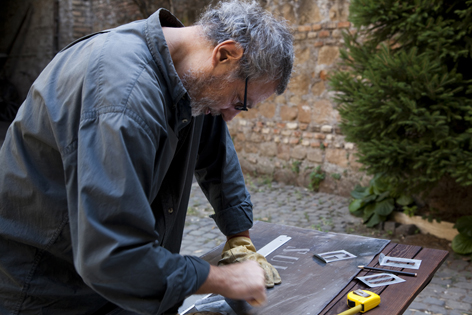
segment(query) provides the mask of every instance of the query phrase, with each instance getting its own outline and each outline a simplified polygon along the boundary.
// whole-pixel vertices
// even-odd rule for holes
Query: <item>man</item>
[[[232,1],[209,9],[195,26],[185,27],[166,10],[161,9],[149,18],[80,39],[61,51],[38,77],[10,127],[0,154],[0,314],[101,314],[114,307],[142,314],[172,314],[185,297],[194,293],[217,293],[235,299],[243,299],[255,305],[266,302],[265,287],[281,282],[275,269],[255,253],[248,231],[252,224],[252,206],[225,122],[275,93],[282,94],[288,83],[293,63],[292,38],[285,24],[276,20],[254,3]],[[220,267],[212,266],[197,257],[179,255],[192,178],[194,174],[215,210],[213,217],[221,231],[228,237]]]

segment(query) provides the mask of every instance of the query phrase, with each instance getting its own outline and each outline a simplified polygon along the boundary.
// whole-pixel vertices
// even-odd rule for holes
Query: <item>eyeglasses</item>
[[[238,105],[234,107],[236,110],[243,111],[248,111],[247,104],[247,92],[248,76],[245,81],[245,86],[244,99],[244,103],[242,105]]]

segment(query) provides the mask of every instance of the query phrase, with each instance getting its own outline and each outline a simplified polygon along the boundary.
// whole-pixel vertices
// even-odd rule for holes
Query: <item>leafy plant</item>
[[[341,178],[341,174],[337,173],[333,173],[332,175],[331,173],[331,177],[336,180],[340,180]]]
[[[292,167],[291,169],[294,173],[299,174],[300,170],[301,161],[296,161],[292,162]]]
[[[425,220],[426,220],[431,223],[435,220],[439,223],[443,220],[439,217],[439,213],[438,209],[437,209],[433,207],[429,207],[430,213],[423,215],[422,214],[422,219]]]
[[[461,254],[468,254],[472,253],[472,216],[463,216],[457,220],[454,226],[459,232],[455,237],[452,242],[452,248],[456,253]]]
[[[346,49],[341,51],[340,70],[330,76],[331,86],[336,93],[334,98],[342,120],[340,125],[347,141],[355,143],[358,149],[358,160],[369,174],[384,173],[385,179],[395,185],[400,185],[412,191],[423,191],[434,186],[445,176],[449,176],[464,187],[472,184],[472,71],[466,69],[472,69],[472,0],[427,0],[405,1],[351,0],[349,19],[358,30],[356,34],[344,33]]]
[[[273,188],[272,187],[273,175],[265,175],[267,176],[263,176],[260,178],[262,186],[263,185],[268,186],[269,189]]]
[[[398,188],[391,185],[383,176],[383,174],[378,174],[371,179],[368,186],[364,187],[357,185],[350,195],[354,198],[349,205],[349,211],[355,215],[363,218],[364,222],[368,227],[372,227],[381,222],[386,221],[387,218],[396,207],[411,209],[413,207],[407,207],[415,201],[410,195],[400,192]]]
[[[410,207],[408,206],[403,206],[404,213],[410,217],[413,217],[415,215],[418,208],[416,205],[414,205]]]
[[[320,183],[325,179],[325,172],[321,170],[321,166],[317,166],[315,170],[314,171],[310,173],[310,181],[309,188],[315,191],[318,191]]]

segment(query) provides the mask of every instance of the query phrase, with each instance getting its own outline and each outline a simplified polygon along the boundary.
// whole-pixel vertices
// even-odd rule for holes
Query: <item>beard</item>
[[[181,80],[190,97],[191,101],[192,116],[197,116],[210,113],[213,117],[221,114],[219,107],[224,100],[224,95],[221,94],[221,90],[234,80],[234,76],[235,72],[219,76],[205,75],[203,71],[199,70],[188,70],[183,76]]]

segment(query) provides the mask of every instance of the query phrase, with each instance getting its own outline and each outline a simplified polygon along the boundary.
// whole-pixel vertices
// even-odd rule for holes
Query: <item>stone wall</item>
[[[73,18],[71,22],[73,25],[73,38],[78,38],[87,34],[115,27],[130,22],[141,19],[146,18],[160,8],[166,8],[179,18],[185,25],[192,25],[203,9],[212,2],[209,0],[115,0],[66,0],[71,1],[72,5]]]
[[[363,177],[363,173],[358,170],[362,166],[356,162],[354,143],[347,143],[338,125],[340,117],[331,99],[333,93],[329,89],[327,80],[330,72],[334,70],[339,60],[339,51],[343,46],[342,32],[351,32],[355,31],[347,20],[349,3],[345,1],[312,0],[310,1],[298,1],[296,6],[291,2],[281,1],[268,7],[271,11],[289,20],[294,30],[296,63],[294,74],[286,92],[282,95],[272,97],[257,108],[240,114],[228,125],[244,171],[261,176],[271,177],[278,181],[309,187],[311,178],[318,167],[320,172],[325,174],[325,178],[320,185],[320,190],[347,196],[353,188]]]
[[[0,59],[1,63],[0,80],[2,80],[1,90],[5,89],[5,84],[11,85],[17,92],[19,96],[11,100],[18,103],[23,101],[31,85],[42,70],[49,62],[56,52],[57,46],[56,41],[55,6],[56,2],[52,0],[3,0],[1,5],[0,16]],[[1,97],[4,97],[3,92]]]
[[[111,28],[136,20],[144,18],[139,9],[139,6],[132,0],[123,0],[119,1],[107,0],[72,0],[73,24],[73,37],[78,38],[91,33]]]

